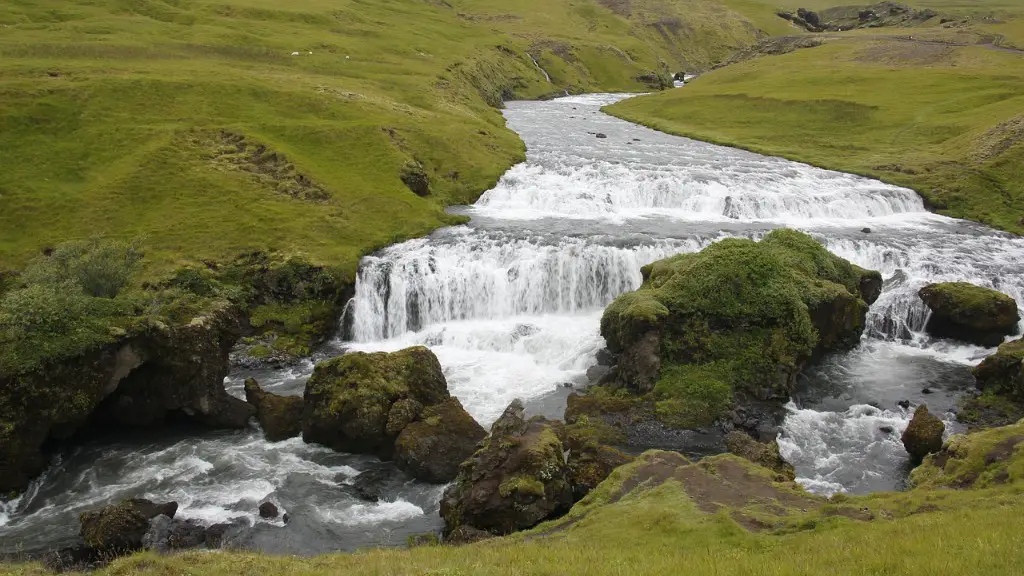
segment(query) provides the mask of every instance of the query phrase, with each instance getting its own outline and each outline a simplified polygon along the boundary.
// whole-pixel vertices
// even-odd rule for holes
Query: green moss
[[[677,255],[643,267],[644,283],[636,292],[622,296],[606,309],[601,322],[602,334],[614,351],[623,351],[651,330],[660,335],[661,375],[654,388],[655,411],[663,421],[680,426],[703,426],[727,412],[735,395],[742,393],[761,398],[788,396],[799,369],[815,354],[854,345],[859,338],[868,306],[860,292],[867,286],[879,284],[878,272],[865,271],[832,254],[811,237],[796,231],[782,229],[768,233],[761,242],[733,238],[720,241],[697,253]],[[863,296],[873,299],[878,293]]]
[[[529,476],[519,475],[505,479],[499,486],[499,492],[502,497],[508,497],[517,494],[539,497],[543,497],[545,488],[544,483],[537,479]]]
[[[703,365],[676,365],[664,370],[654,389],[656,415],[667,425],[678,428],[698,428],[710,425],[727,413],[731,406],[733,399],[731,385],[723,378],[728,378],[728,369],[723,370],[720,363]]]

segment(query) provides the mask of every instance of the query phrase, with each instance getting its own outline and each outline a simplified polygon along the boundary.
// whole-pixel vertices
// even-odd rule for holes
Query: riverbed
[[[428,345],[441,360],[451,392],[487,427],[513,398],[523,398],[531,413],[561,418],[567,394],[588,384],[587,373],[605,344],[597,331],[601,312],[617,295],[640,286],[640,266],[679,252],[693,252],[727,236],[757,238],[783,225],[808,232],[838,255],[883,274],[883,294],[869,311],[868,328],[857,349],[829,357],[802,377],[778,441],[806,489],[823,494],[901,489],[909,466],[898,436],[912,414],[897,402],[925,403],[957,430],[952,410],[958,396],[974,385],[970,370],[989,350],[932,339],[922,333],[928,312],[915,293],[928,282],[960,280],[991,286],[1024,303],[1024,240],[975,224],[929,213],[915,192],[868,179],[659,133],[603,114],[599,108],[626,95],[587,95],[542,102],[510,102],[504,116],[527,144],[527,161],[514,167],[472,206],[458,208],[471,222],[386,248],[362,261],[354,298],[339,323],[339,336],[313,358],[288,368],[233,372],[225,386],[241,397],[244,377],[255,376],[268,392],[300,394],[316,360],[350,350],[395,350],[414,345]],[[268,444],[254,422],[249,430],[230,432],[184,430],[97,439],[66,453],[19,499],[0,505],[0,552],[30,551],[72,544],[78,531],[77,513],[131,496],[179,501],[179,516],[211,523],[233,521],[250,527],[232,545],[280,553],[306,554],[404,543],[408,535],[439,529],[438,500],[444,487],[414,482],[371,457],[336,453],[295,439]],[[360,474],[382,474],[380,502],[363,501],[350,490]],[[260,519],[255,508],[268,499],[289,514],[290,522]]]

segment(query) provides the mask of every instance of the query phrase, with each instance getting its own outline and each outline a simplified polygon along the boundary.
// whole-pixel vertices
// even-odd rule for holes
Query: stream
[[[900,400],[926,404],[958,431],[951,410],[960,394],[974,385],[970,369],[990,350],[932,339],[922,332],[928,312],[915,293],[928,282],[962,280],[996,288],[1024,303],[1024,240],[976,224],[930,214],[914,192],[872,180],[660,133],[602,114],[599,108],[626,95],[587,95],[542,102],[511,102],[504,111],[508,124],[528,145],[527,161],[514,167],[474,205],[453,210],[473,218],[470,224],[442,229],[427,237],[394,245],[364,259],[339,338],[310,359],[290,368],[233,372],[225,385],[241,398],[244,378],[254,376],[271,393],[300,394],[316,360],[352,350],[396,350],[413,345],[428,345],[441,360],[451,391],[474,417],[488,427],[514,398],[523,398],[530,412],[561,419],[568,393],[589,383],[586,373],[605,344],[597,331],[602,309],[618,295],[641,285],[640,266],[676,253],[696,251],[724,237],[759,238],[774,227],[789,226],[811,234],[839,256],[883,274],[883,294],[870,309],[867,329],[857,349],[829,357],[802,376],[778,441],[806,489],[822,494],[901,489],[909,467],[899,436],[913,414],[897,405]],[[244,431],[167,431],[92,441],[61,455],[21,498],[0,504],[0,554],[72,545],[78,532],[78,513],[132,496],[179,502],[179,516],[214,523],[234,520],[250,526],[236,545],[277,553],[308,554],[405,543],[407,536],[440,528],[437,503],[444,488],[407,480],[373,457],[342,454],[295,439],[268,444],[255,423]],[[350,485],[366,472],[385,473],[379,503],[355,497]],[[257,505],[271,499],[290,517],[289,523],[258,518]]]

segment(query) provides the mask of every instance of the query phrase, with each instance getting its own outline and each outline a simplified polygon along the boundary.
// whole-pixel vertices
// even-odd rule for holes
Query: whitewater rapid
[[[881,270],[885,288],[869,312],[868,329],[856,350],[830,357],[802,377],[779,438],[780,448],[806,488],[824,494],[901,488],[908,463],[898,436],[913,414],[897,402],[926,403],[956,428],[950,411],[959,395],[974,384],[969,370],[987,350],[928,338],[922,331],[928,312],[915,293],[928,282],[962,280],[993,287],[1024,303],[1024,241],[981,226],[928,213],[915,192],[868,179],[663,134],[607,116],[599,108],[625,96],[592,95],[541,102],[508,103],[505,119],[527,144],[527,161],[509,170],[475,205],[457,210],[472,222],[392,246],[362,260],[354,298],[346,310],[341,335],[319,357],[355,350],[395,350],[415,344],[427,345],[439,356],[452,392],[483,425],[489,425],[513,398],[523,398],[531,412],[561,418],[567,394],[588,384],[587,372],[605,344],[597,329],[603,308],[620,294],[640,286],[640,266],[676,253],[697,251],[725,237],[759,238],[774,227],[787,226],[808,232],[834,252],[863,267]],[[362,502],[345,490],[363,473],[378,471],[382,465],[371,458],[336,453],[295,440],[271,445],[254,424],[250,430],[98,442],[72,450],[20,499],[0,505],[0,551],[60,545],[74,540],[77,512],[131,495],[178,500],[184,515],[211,522],[240,521],[252,526],[246,545],[274,552],[306,553],[403,543],[408,535],[438,528],[439,488],[399,478],[388,481],[379,503]],[[270,392],[300,394],[316,358],[286,369],[236,372],[227,379],[228,390],[241,396],[244,377],[255,376]],[[269,498],[290,514],[288,526],[258,518],[255,505]]]

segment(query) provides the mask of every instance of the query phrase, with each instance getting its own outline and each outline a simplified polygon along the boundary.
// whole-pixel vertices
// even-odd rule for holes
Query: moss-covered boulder
[[[634,457],[614,447],[625,443],[626,437],[620,430],[603,422],[600,418],[591,418],[587,415],[575,415],[567,409],[566,418],[573,417],[568,424],[552,422],[555,432],[568,452],[566,460],[569,467],[574,499],[579,501],[599,484],[617,467],[632,461]]]
[[[998,291],[962,282],[929,284],[919,290],[919,295],[932,312],[926,326],[926,331],[935,336],[960,340],[983,346],[998,346],[1006,336],[1018,333],[1019,316],[1017,304],[1013,298]]]
[[[396,439],[405,426],[418,419],[423,408],[441,403],[449,398],[446,381],[437,358],[426,347],[414,347],[391,353],[378,352],[374,353],[354,352],[317,364],[305,388],[302,421],[302,435],[305,442],[318,443],[343,452],[376,454],[387,459],[391,457]]]
[[[115,505],[110,505],[96,511],[85,512],[80,515],[80,534],[86,546],[94,549],[115,552],[120,552],[140,549],[143,544],[143,539],[153,518],[162,515],[173,518],[177,509],[177,503],[157,504],[145,499],[130,499]]]
[[[704,427],[727,415],[739,399],[783,401],[788,398],[804,365],[825,353],[854,346],[860,339],[868,306],[878,297],[881,287],[880,273],[860,268],[832,254],[807,234],[789,230],[774,230],[758,242],[742,239],[722,240],[697,253],[679,255],[642,267],[644,282],[638,290],[618,297],[604,312],[600,328],[610,351],[618,356],[617,385],[649,397],[656,402],[656,411],[664,421],[683,428]]]
[[[395,443],[394,459],[398,466],[416,478],[427,482],[440,483],[450,482],[456,478],[460,464],[474,453],[478,444],[488,433],[477,423],[456,398],[452,397],[439,404],[424,408],[418,420],[403,427]]]
[[[1024,482],[1024,419],[1015,424],[951,437],[939,451],[927,457],[911,474],[911,482],[914,487],[933,488],[982,488],[997,485]]]
[[[567,512],[573,503],[571,472],[565,460],[564,447],[554,426],[542,418],[525,420],[523,404],[516,399],[492,426],[490,435],[484,440],[481,448],[461,465],[457,479],[445,492],[441,502],[440,513],[445,523],[445,534],[449,535],[466,525],[498,535],[525,529]]]
[[[938,451],[942,448],[945,426],[942,420],[930,413],[926,405],[922,404],[916,408],[913,417],[901,437],[902,442],[906,450],[915,462],[919,462],[927,455]]]
[[[728,451],[776,473],[779,481],[793,481],[796,476],[794,467],[784,460],[780,453],[778,443],[774,440],[770,442],[759,442],[746,433],[738,431],[733,431],[726,436],[725,440]]]
[[[274,442],[288,439],[300,435],[302,430],[301,422],[303,410],[303,398],[296,396],[282,396],[264,391],[255,379],[249,377],[244,384],[246,400],[256,408],[256,416],[267,440]]]
[[[984,392],[1002,396],[1018,402],[1024,402],[1024,339],[1018,339],[1000,345],[997,352],[987,357],[977,366],[973,370],[977,387]]]

